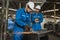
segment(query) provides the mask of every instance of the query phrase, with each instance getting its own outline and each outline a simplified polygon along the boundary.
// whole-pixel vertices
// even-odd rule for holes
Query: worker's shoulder
[[[25,8],[20,8],[16,11],[23,11],[24,9]]]
[[[39,15],[43,15],[44,14],[40,12]]]

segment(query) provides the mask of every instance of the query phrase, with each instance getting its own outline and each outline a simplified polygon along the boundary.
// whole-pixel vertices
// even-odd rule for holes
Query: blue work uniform
[[[32,29],[35,31],[41,30],[41,23],[43,20],[43,14],[41,13],[34,13],[36,12],[32,13]],[[39,22],[35,22],[36,17],[37,18],[39,19]]]
[[[27,23],[29,26],[30,22],[29,24],[30,20],[29,21],[30,16],[30,13],[26,12],[25,9],[26,8],[22,8],[18,10],[17,9],[16,16],[14,27],[14,34],[15,32],[13,40],[22,40],[23,38],[23,34],[16,34],[19,32],[24,32],[25,31],[25,27]]]
[[[13,23],[12,18],[8,18],[8,28],[7,26],[8,30],[12,30],[14,26],[14,21]]]

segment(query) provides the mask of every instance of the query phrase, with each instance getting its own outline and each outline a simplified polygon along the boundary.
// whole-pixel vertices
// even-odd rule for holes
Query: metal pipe
[[[56,13],[55,8],[56,10],[56,3],[54,3],[54,20],[56,23]]]
[[[19,8],[21,8],[21,2],[19,2]]]
[[[34,0],[34,4],[36,1],[37,0]]]
[[[55,12],[56,5],[56,1],[54,4],[54,31],[55,33],[55,29],[56,17],[56,10]]]
[[[45,1],[42,1],[41,6],[42,7],[46,1],[47,0],[43,0]]]
[[[7,1],[6,4],[6,12],[5,23],[4,34],[4,40],[6,40],[7,29],[8,23],[8,12],[9,4],[9,0],[5,0]]]
[[[52,10],[41,11],[45,13],[47,12],[50,12],[59,11],[59,9],[54,9],[56,10],[52,9]]]
[[[4,36],[3,38],[3,25],[4,13],[5,1],[6,0],[2,0],[2,8],[1,19],[1,40],[3,40]]]

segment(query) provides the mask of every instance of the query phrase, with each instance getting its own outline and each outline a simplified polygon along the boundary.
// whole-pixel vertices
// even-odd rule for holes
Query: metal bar
[[[9,4],[9,0],[6,0],[6,12],[5,23],[4,34],[4,40],[6,40],[6,35],[7,31],[8,21],[8,12]]]
[[[1,20],[1,40],[3,40],[3,25],[4,13],[5,1],[6,0],[2,0],[2,9]]]
[[[60,2],[56,2],[56,4],[60,4]]]
[[[54,3],[54,22],[55,20],[54,27],[54,31],[55,33],[55,29],[56,17],[56,13],[55,9],[56,7],[56,3]]]
[[[21,8],[21,2],[19,2],[19,8]]]
[[[41,5],[41,7],[45,4],[46,0],[44,0]]]
[[[36,1],[37,0],[34,0],[34,4]]]
[[[50,12],[59,11],[59,9],[54,9],[56,10],[52,9],[52,10],[41,11],[45,13],[47,12]]]
[[[33,3],[43,3],[41,2],[36,2],[36,1]]]
[[[56,10],[55,12],[56,7],[56,3],[54,3],[54,19],[56,23]]]

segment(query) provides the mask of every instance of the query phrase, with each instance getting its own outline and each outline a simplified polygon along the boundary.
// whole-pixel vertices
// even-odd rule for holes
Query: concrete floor
[[[60,37],[55,36],[53,35],[49,35],[49,40],[60,40]]]

